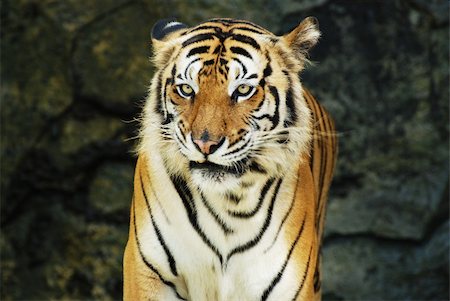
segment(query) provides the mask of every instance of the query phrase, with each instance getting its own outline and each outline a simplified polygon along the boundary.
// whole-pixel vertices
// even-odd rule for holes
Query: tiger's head
[[[201,189],[231,189],[245,183],[246,179],[260,175],[280,176],[302,157],[307,154],[311,136],[311,115],[302,95],[302,87],[298,74],[304,67],[308,50],[316,43],[320,35],[315,18],[307,18],[289,33],[283,36],[277,36],[263,28],[250,22],[230,19],[213,19],[192,28],[172,20],[161,20],[152,29],[152,38],[154,53],[154,62],[157,69],[152,82],[143,117],[141,150],[148,153],[158,149],[169,174],[183,174]]]

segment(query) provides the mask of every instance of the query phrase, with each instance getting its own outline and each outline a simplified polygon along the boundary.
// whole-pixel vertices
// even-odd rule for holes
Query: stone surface
[[[152,70],[150,62],[150,27],[157,19],[145,10],[142,5],[136,4],[126,6],[85,27],[77,34],[75,43],[73,61],[78,88],[77,93],[80,97],[98,103],[111,110],[129,111],[136,101],[144,98]]]
[[[391,179],[373,178],[369,189],[352,191],[346,198],[337,197],[332,199],[329,204],[327,214],[327,224],[325,236],[332,236],[338,234],[345,234],[370,233],[374,235],[388,238],[421,240],[425,235],[429,225],[436,218],[436,214],[446,200],[443,198],[448,180],[448,170],[444,165],[441,170],[431,171],[429,173],[401,181],[395,181]]]
[[[327,243],[323,254],[326,259],[323,266],[324,300],[448,300],[448,275],[449,223],[445,222],[438,228],[426,244],[415,243],[409,241],[380,239],[361,236],[340,237]],[[392,286],[396,289],[385,289]]]
[[[34,3],[23,1],[6,1],[2,6],[2,45],[1,58],[2,64],[1,73],[2,85],[0,94],[1,100],[1,123],[2,137],[1,150],[2,188],[7,187],[10,177],[19,162],[42,134],[53,119],[67,109],[72,101],[72,84],[67,65],[69,61],[69,41],[62,30],[56,27],[47,19],[39,13],[39,7]]]
[[[2,2],[1,13],[2,38],[1,49],[1,235],[1,300],[117,300],[121,298],[122,256],[127,237],[134,165],[134,152],[140,107],[153,71],[149,60],[151,27],[157,19],[173,15],[190,26],[212,17],[231,17],[251,20],[279,34],[286,33],[308,15],[318,17],[323,36],[309,57],[314,63],[301,75],[304,83],[335,117],[340,141],[340,154],[329,203],[323,254],[323,300],[449,300],[449,201],[449,167],[448,154],[449,122],[448,1],[401,0],[387,1],[331,1],[319,0],[297,1],[211,1],[101,0],[97,1],[7,0]]]
[[[116,163],[111,163],[100,167],[97,171],[95,178],[92,182],[89,193],[89,197],[92,202],[93,207],[104,214],[127,214],[130,208],[130,200],[132,199],[133,177],[134,168],[128,164]]]
[[[66,31],[75,33],[83,27],[88,24],[96,22],[100,19],[103,18],[128,5],[130,2],[126,0],[103,0],[89,1],[67,0],[63,1],[51,0],[39,1],[42,8],[49,17],[57,23],[61,25]]]

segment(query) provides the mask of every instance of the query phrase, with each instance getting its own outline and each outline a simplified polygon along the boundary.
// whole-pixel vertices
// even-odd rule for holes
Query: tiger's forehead
[[[240,21],[229,19],[213,19],[197,26],[185,32],[182,36],[181,46],[185,48],[193,46],[197,44],[206,44],[215,42],[218,44],[228,44],[232,43],[239,44],[243,47],[250,47],[260,51],[265,40],[277,38],[272,33],[257,25],[246,21]],[[219,51],[218,49],[214,51]]]
[[[207,21],[196,26],[187,31],[186,34],[190,34],[196,32],[204,30],[208,30],[220,32],[227,32],[231,34],[241,32],[246,32],[249,34],[256,34],[274,36],[271,32],[260,26],[251,22],[243,20],[238,20],[226,18],[215,18]]]
[[[263,66],[266,59],[266,44],[277,38],[272,33],[261,27],[247,21],[242,21],[230,19],[213,19],[188,30],[181,36],[180,45],[182,46],[180,56],[179,67],[181,67],[179,71],[184,73],[184,77],[188,77],[189,74],[195,73],[201,76],[208,76],[214,73],[218,76],[222,77],[226,80],[229,74],[234,79],[239,77],[243,78],[245,74],[249,73],[254,74]]]

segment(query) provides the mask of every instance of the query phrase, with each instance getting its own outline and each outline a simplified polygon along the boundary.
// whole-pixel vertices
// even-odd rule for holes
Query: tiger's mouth
[[[250,172],[262,174],[266,174],[267,170],[253,159],[251,158],[246,158],[236,162],[232,166],[228,166],[214,163],[208,160],[201,163],[194,161],[189,161],[189,168],[191,173],[199,175],[204,179],[208,179],[220,183],[227,179],[236,178],[243,176],[246,172]]]
[[[221,177],[227,174],[234,175],[238,176],[243,174],[247,169],[240,167],[242,168],[231,166],[227,166],[214,163],[210,161],[206,161],[202,163],[192,161],[189,162],[189,167],[191,171],[196,171],[200,172],[204,176],[216,178],[217,176]]]

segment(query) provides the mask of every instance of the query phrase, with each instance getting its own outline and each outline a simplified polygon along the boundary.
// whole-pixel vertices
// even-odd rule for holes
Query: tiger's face
[[[312,46],[319,36],[315,22],[308,18],[288,35],[279,37],[252,23],[227,19],[215,19],[191,28],[186,28],[183,24],[171,21],[156,24],[153,31],[156,65],[158,69],[154,77],[144,118],[144,148],[147,140],[156,140],[169,172],[188,174],[198,186],[218,189],[238,185],[248,178],[260,174],[278,176],[305,151],[310,140],[310,113],[303,99],[298,73],[303,67],[305,60],[305,50]]]

